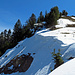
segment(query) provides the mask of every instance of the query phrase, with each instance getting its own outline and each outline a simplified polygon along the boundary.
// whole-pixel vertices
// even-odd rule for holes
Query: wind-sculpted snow
[[[71,57],[75,57],[75,43],[70,46],[69,47],[66,51],[62,56],[65,58],[63,59],[69,59]]]

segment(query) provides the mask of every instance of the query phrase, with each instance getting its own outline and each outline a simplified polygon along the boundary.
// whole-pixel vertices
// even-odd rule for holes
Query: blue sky
[[[59,7],[59,11],[66,10],[69,14],[70,15],[75,15],[75,0],[0,0],[0,32],[4,30],[5,29],[13,29],[14,26],[17,20],[20,19],[22,24],[22,25],[26,23],[25,22],[31,15],[33,12],[36,16],[37,17],[38,17],[41,10],[42,11],[44,15],[46,10],[49,12],[52,7],[57,6]]]

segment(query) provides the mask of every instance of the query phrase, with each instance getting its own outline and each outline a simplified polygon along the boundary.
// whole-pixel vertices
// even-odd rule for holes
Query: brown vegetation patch
[[[75,57],[71,57],[69,58],[67,59],[69,60],[75,58]]]
[[[33,57],[29,55],[31,54],[29,52],[28,55],[26,55],[24,54],[19,57],[18,56],[13,59],[7,64],[1,68],[0,69],[0,75],[1,73],[8,74],[14,73],[19,71],[20,72],[26,72],[30,66],[33,60]]]
[[[62,17],[60,18],[67,19],[68,19],[74,22],[75,22],[75,19],[74,19],[69,16],[65,16],[67,17]]]
[[[65,27],[75,27],[75,24],[69,24]]]
[[[61,32],[61,34],[69,34],[71,33],[65,32]]]

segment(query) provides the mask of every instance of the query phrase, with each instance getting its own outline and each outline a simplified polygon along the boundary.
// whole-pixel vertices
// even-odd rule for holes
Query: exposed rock
[[[34,56],[36,53],[33,53]]]
[[[70,57],[68,60],[75,58],[75,57]]]
[[[7,64],[1,68],[0,69],[0,75],[1,73],[8,74],[14,73],[18,71],[20,72],[24,72],[27,71],[31,64],[33,60],[33,57],[29,55],[31,55],[31,53],[27,53],[29,54],[27,55],[24,54],[19,57],[18,56],[14,58]]]

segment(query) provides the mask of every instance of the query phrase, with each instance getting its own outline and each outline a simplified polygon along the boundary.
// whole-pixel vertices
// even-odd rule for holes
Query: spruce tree
[[[13,31],[14,29],[13,35],[16,42],[20,41],[22,38],[22,27],[21,22],[18,18],[18,20],[14,26],[14,27]]]
[[[34,27],[35,22],[36,24],[36,18],[35,14],[32,14],[29,20],[29,25],[32,30]]]
[[[46,14],[45,18],[47,15],[47,21],[46,19],[47,24],[47,27],[55,26],[57,23],[58,18],[59,20],[59,11],[57,6],[55,7],[53,7],[50,12],[51,13]]]
[[[4,37],[6,40],[7,36],[7,30],[5,28],[4,33]]]
[[[68,14],[69,13],[65,11],[67,10],[63,10],[62,13],[62,15],[67,16]]]
[[[57,6],[56,6],[52,8],[51,9],[51,13],[53,13],[54,12],[56,20],[57,19],[59,19],[59,10]]]
[[[45,21],[47,22],[48,21],[49,13],[48,14],[46,10],[45,13]]]
[[[59,66],[65,62],[63,61],[61,55],[60,50],[59,48],[58,53],[55,53],[55,48],[53,53],[52,51],[52,56],[55,63],[54,69],[58,67]]]
[[[62,16],[62,13],[60,11],[60,15],[59,18],[63,17]]]
[[[54,12],[53,12],[51,13],[50,14],[50,20],[49,18],[50,22],[49,20],[50,26],[53,26],[57,24],[57,21],[56,16]]]
[[[4,39],[3,34],[3,32],[1,32],[1,38],[0,39],[3,40]]]
[[[42,23],[44,21],[44,17],[42,13],[42,12],[41,10],[39,18]]]
[[[40,20],[40,18],[38,18],[37,23],[38,23],[42,22]]]
[[[7,39],[10,40],[11,34],[11,30],[10,29],[8,30]]]

